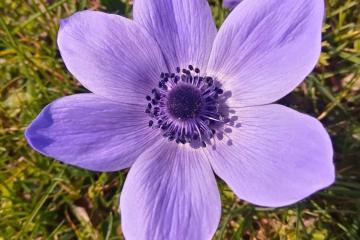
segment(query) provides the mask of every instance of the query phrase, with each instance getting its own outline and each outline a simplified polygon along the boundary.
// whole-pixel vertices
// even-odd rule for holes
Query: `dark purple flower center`
[[[203,104],[201,94],[199,90],[191,85],[185,84],[177,86],[169,92],[168,96],[167,105],[168,110],[171,115],[175,118],[180,120],[184,120],[198,116]]]
[[[223,94],[223,91],[212,77],[201,75],[199,69],[189,65],[188,69],[184,69],[176,68],[176,73],[161,73],[159,82],[157,87],[152,90],[152,96],[145,96],[148,101],[145,112],[150,116],[149,127],[162,130],[162,135],[166,138],[177,143],[189,143],[194,146],[206,146],[214,136],[220,123],[226,123],[227,119],[225,115],[221,110],[221,103],[219,95]]]

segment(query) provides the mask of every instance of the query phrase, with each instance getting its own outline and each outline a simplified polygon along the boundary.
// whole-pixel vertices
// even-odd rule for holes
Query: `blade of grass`
[[[33,223],[33,221],[43,205],[48,198],[49,196],[54,190],[57,185],[61,180],[61,178],[64,172],[64,170],[58,174],[56,178],[53,179],[53,183],[49,186],[47,190],[38,202],[34,208],[28,219],[23,225],[20,231],[16,236],[15,238],[18,239],[22,239],[23,234],[26,232],[27,232],[27,228],[32,221]]]

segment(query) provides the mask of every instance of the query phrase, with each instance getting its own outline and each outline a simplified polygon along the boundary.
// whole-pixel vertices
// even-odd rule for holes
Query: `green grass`
[[[43,107],[58,97],[84,91],[81,87],[67,71],[57,51],[56,37],[60,19],[84,8],[89,8],[118,13],[127,16],[131,16],[131,6],[118,0],[97,1],[77,0],[60,0],[56,1],[34,0],[1,0],[0,5],[0,239],[122,239],[119,217],[117,212],[119,195],[127,172],[101,174],[70,167],[36,153],[26,143],[23,136],[24,129]],[[222,182],[219,183],[222,195],[223,211],[221,223],[214,239],[360,239],[360,69],[360,2],[356,0],[328,0],[323,37],[323,52],[318,66],[305,82],[292,93],[280,101],[281,103],[314,116],[322,121],[331,135],[335,151],[335,160],[337,172],[337,182],[332,186],[293,206],[277,209],[269,209],[259,208],[239,200],[233,194]],[[220,7],[220,2],[212,0],[213,14],[219,26],[228,13]]]

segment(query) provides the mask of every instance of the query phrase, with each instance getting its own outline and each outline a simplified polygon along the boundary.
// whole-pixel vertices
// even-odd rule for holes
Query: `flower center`
[[[224,93],[218,83],[211,77],[200,74],[200,69],[194,67],[190,64],[187,69],[181,69],[178,66],[175,73],[161,73],[159,83],[146,98],[148,101],[145,111],[151,118],[148,123],[149,127],[160,130],[163,136],[171,141],[184,144],[188,143],[194,147],[206,147],[207,144],[211,144],[211,140],[221,124],[226,124],[229,120],[226,114],[220,110],[226,99],[219,97]]]
[[[184,120],[198,116],[203,104],[202,103],[201,93],[197,88],[187,84],[183,84],[178,86],[177,86],[169,92],[167,103],[167,107],[170,114],[175,118],[180,120]]]

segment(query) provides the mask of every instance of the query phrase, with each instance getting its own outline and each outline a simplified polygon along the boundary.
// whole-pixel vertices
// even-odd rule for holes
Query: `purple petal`
[[[220,218],[221,209],[220,198],[215,178],[209,163],[204,157],[202,151],[198,151],[191,148],[165,142],[161,145],[152,148],[142,154],[132,167],[128,175],[121,195],[120,204],[123,231],[126,239],[131,240],[155,239],[160,240],[165,239],[185,239],[194,240],[211,239],[217,228]]]
[[[117,15],[108,14],[92,11],[83,11],[75,14],[67,19],[62,21],[58,36],[58,45],[63,59],[69,71],[88,89],[98,95],[120,102],[132,103],[138,99],[143,99],[158,81],[160,73],[167,70],[161,51],[153,38],[139,25],[133,21]]]
[[[216,35],[216,27],[212,18],[211,10],[206,0],[136,0],[134,3],[134,19],[145,27],[154,37],[162,50],[169,67],[172,71],[177,67],[185,67],[191,64],[202,69],[206,67],[209,57],[212,45]]]
[[[324,0],[284,0],[280,1],[276,0],[263,1],[259,0],[245,0],[231,13],[222,26],[215,40],[208,67],[208,72],[218,77],[220,81],[224,82],[224,88],[232,90],[232,99],[237,102],[237,106],[248,106],[266,104],[277,100],[289,93],[311,72],[319,58],[321,47],[321,30],[324,11]]]
[[[31,124],[27,129],[25,134],[28,142],[34,149],[43,154],[59,160],[65,163],[96,171],[114,171],[130,167],[137,157],[148,147],[155,137],[154,131],[149,128],[147,124],[144,112],[144,108],[134,105],[124,104],[113,102],[93,94],[78,94],[66,97],[57,100],[45,107],[35,120]]]
[[[243,108],[238,109],[236,113],[239,119],[235,122],[235,126],[229,134],[230,142],[225,138],[217,143],[216,150],[209,150],[211,164],[216,174],[228,184],[240,198],[255,204],[264,206],[277,207],[292,204],[333,183],[334,179],[333,151],[331,141],[326,131],[320,122],[314,118],[280,105],[267,105],[262,106]]]
[[[223,3],[223,7],[226,8],[232,9],[236,7],[239,3],[243,1],[244,0],[224,0]]]

